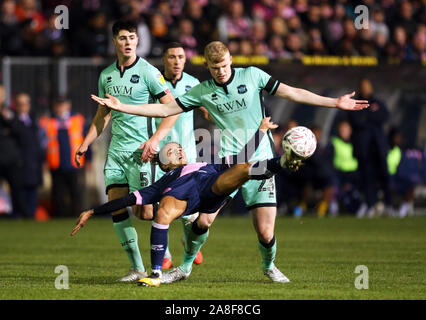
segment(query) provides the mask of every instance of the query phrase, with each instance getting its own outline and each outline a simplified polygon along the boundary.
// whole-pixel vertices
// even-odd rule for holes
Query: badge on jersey
[[[160,83],[164,85],[166,83],[164,77],[161,73],[159,73],[157,74],[157,78],[160,82]]]
[[[245,93],[247,92],[247,88],[246,85],[241,85],[237,87],[238,93],[241,94]]]
[[[130,81],[130,82],[135,83],[135,84],[139,82],[140,76],[135,74],[136,75],[132,75]]]

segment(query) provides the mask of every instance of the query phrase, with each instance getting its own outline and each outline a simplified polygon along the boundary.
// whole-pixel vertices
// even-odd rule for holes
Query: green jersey
[[[224,157],[236,154],[248,143],[258,129],[262,120],[265,116],[262,92],[264,90],[270,94],[274,95],[279,85],[279,81],[273,79],[270,75],[256,67],[249,67],[245,68],[238,68],[232,69],[232,74],[230,78],[226,83],[222,84],[217,83],[214,79],[204,81],[190,90],[182,96],[176,99],[177,103],[184,111],[188,111],[200,106],[204,106],[218,127],[222,132],[220,157]],[[254,148],[256,150],[251,158],[244,160],[261,160],[273,156],[273,142],[271,133],[268,131],[268,137],[256,142]]]
[[[121,72],[117,61],[106,68],[101,73],[98,82],[98,93],[99,97],[105,97],[106,92],[107,93],[118,98],[122,103],[136,105],[152,103],[155,99],[159,99],[168,93],[168,89],[163,76],[159,70],[150,64],[144,59],[137,57],[134,63],[126,68]],[[150,138],[155,130],[154,118],[126,114],[112,110],[111,112],[112,130],[112,136],[110,145],[110,149],[121,151],[133,151],[137,150],[139,146]]]
[[[168,135],[164,138],[160,144],[160,149],[165,144],[169,142],[177,142],[181,145],[187,156],[189,163],[196,162],[196,151],[194,131],[194,123],[193,112],[192,110],[188,112],[180,114],[172,129],[169,131]],[[168,87],[175,98],[183,95],[193,87],[200,83],[198,79],[184,72],[183,72],[181,77],[174,85],[170,79],[165,78]],[[160,118],[156,118],[156,125],[158,127],[162,119]]]

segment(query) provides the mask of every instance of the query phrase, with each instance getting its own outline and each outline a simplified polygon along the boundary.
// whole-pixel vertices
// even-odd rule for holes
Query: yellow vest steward
[[[56,118],[52,118],[45,116],[40,119],[41,127],[45,130],[47,137],[47,153],[46,157],[49,168],[54,170],[59,168],[60,162],[59,144],[58,137],[58,121]],[[78,167],[75,161],[75,154],[79,147],[82,143],[84,139],[83,133],[84,127],[84,118],[81,114],[76,114],[71,116],[66,122],[70,141],[71,151],[71,162],[74,167],[78,169]],[[84,165],[84,155],[80,161],[81,165]]]
[[[334,148],[334,152],[335,154],[333,163],[335,168],[340,171],[349,172],[356,171],[358,166],[358,161],[353,155],[353,147],[351,143],[346,142],[341,139],[337,137],[332,137],[332,141]]]

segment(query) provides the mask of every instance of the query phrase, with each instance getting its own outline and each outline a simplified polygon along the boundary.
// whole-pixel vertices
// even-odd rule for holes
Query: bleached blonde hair
[[[217,63],[221,62],[226,54],[229,53],[229,50],[225,44],[219,41],[215,41],[211,42],[205,47],[204,51],[204,55],[205,59],[213,63]]]

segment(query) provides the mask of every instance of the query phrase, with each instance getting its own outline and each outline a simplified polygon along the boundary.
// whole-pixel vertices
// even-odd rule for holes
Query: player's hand
[[[337,99],[336,107],[343,110],[361,110],[366,108],[370,106],[368,100],[356,100],[351,98],[355,95],[355,91],[350,94],[347,94],[342,96],[338,98]]]
[[[144,162],[151,162],[158,151],[159,141],[153,136],[139,147],[139,149],[143,149],[143,151],[141,155],[141,160]]]
[[[271,121],[271,117],[266,117],[264,118],[263,118],[260,125],[259,130],[263,131],[265,133],[270,129],[275,129],[279,126]]]
[[[82,158],[87,151],[88,148],[82,144],[78,149],[75,154],[75,161],[78,167],[80,168],[81,166],[81,162],[80,162]]]
[[[107,97],[105,98],[101,98],[97,96],[92,94],[91,97],[91,99],[97,102],[98,104],[106,106],[112,109],[117,111],[121,111],[121,107],[122,105],[120,101],[115,97],[108,94],[104,95]]]
[[[93,215],[93,209],[89,210],[88,210],[81,213],[76,223],[76,226],[71,233],[71,236],[75,235],[86,223],[89,218]]]

